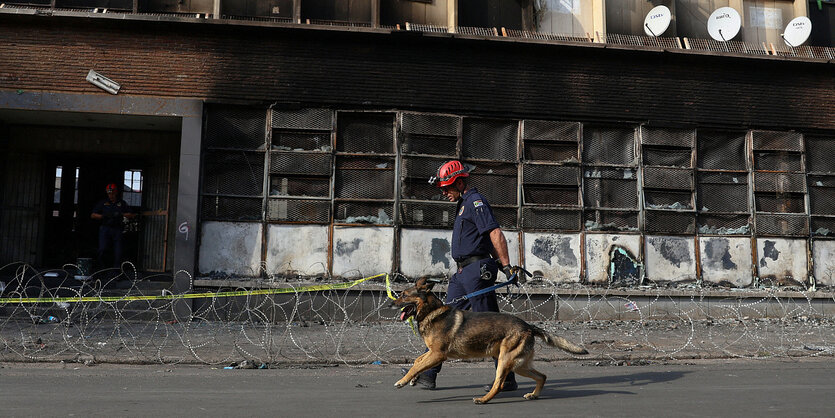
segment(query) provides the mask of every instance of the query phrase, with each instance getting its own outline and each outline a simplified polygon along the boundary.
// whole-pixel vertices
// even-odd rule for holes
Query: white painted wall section
[[[628,252],[630,256],[634,258],[636,262],[640,262],[640,236],[634,235],[594,234],[586,234],[585,239],[586,276],[589,283],[600,284],[608,284],[610,280],[609,274],[611,249],[616,246],[622,248]]]
[[[826,286],[830,287],[835,286],[835,241],[825,240],[815,240],[813,244],[814,270],[814,274],[817,286]]]
[[[757,261],[760,280],[774,279],[779,282],[790,281],[801,283],[808,283],[807,243],[804,239],[757,238]]]
[[[540,275],[545,279],[557,282],[579,282],[581,269],[580,242],[579,234],[524,233],[525,268],[536,275]]]
[[[318,225],[283,225],[274,224],[268,225],[267,236],[268,244],[266,258],[267,273],[273,275],[328,276],[328,226]]]
[[[750,238],[742,237],[702,237],[699,242],[702,280],[719,285],[731,285],[735,287],[747,287],[753,283],[752,264],[752,251]]]
[[[393,244],[394,232],[393,228],[369,227],[334,227],[333,248],[333,275],[337,277],[356,278],[390,272],[392,268],[393,256]]]
[[[402,229],[400,244],[400,269],[403,274],[411,278],[418,278],[426,276],[435,277],[448,277],[456,272],[456,265],[451,256],[451,243],[452,231],[444,230],[418,229]]]
[[[203,222],[201,230],[201,239],[198,259],[198,267],[201,275],[208,275],[217,274],[241,277],[251,277],[260,275],[262,229],[261,224],[255,223],[213,222]]]
[[[655,282],[675,282],[696,281],[696,273],[695,244],[693,237],[647,236],[645,240],[645,259],[646,279]]]

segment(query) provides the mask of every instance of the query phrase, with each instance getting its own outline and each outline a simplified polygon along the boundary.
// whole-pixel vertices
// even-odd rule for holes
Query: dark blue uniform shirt
[[[98,202],[91,212],[103,215],[102,226],[113,228],[117,228],[121,230],[122,226],[122,218],[125,213],[134,213],[124,200],[119,199],[115,202],[111,202],[109,199],[105,199]]]
[[[490,255],[493,251],[493,246],[488,233],[499,226],[485,197],[474,187],[467,190],[462,196],[458,203],[452,238],[452,257],[457,261],[462,261],[469,257],[477,255]]]

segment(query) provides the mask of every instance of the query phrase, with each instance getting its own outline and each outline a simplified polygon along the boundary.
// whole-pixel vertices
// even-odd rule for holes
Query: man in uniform
[[[451,254],[457,265],[457,272],[450,278],[446,298],[446,304],[463,310],[471,309],[475,312],[499,312],[498,300],[494,290],[468,299],[458,300],[461,296],[493,286],[500,268],[508,278],[519,271],[519,267],[511,267],[508,252],[507,242],[487,200],[475,187],[470,187],[468,183],[469,171],[460,161],[453,160],[445,163],[439,168],[436,176],[430,179],[430,183],[440,188],[445,198],[452,202],[457,202],[457,210],[452,237]],[[441,368],[441,364],[419,375],[417,382],[422,388],[434,389],[437,375]],[[502,391],[510,391],[518,389],[514,373],[510,372],[502,387]],[[484,387],[489,391],[493,384]]]
[[[123,231],[122,218],[133,219],[136,215],[124,200],[119,198],[119,191],[116,184],[111,183],[106,186],[106,190],[107,198],[97,203],[92,212],[91,218],[95,220],[101,220],[101,224],[99,228],[99,237],[98,260],[101,266],[104,266],[104,258],[106,253],[111,249],[113,253],[113,261],[112,266],[117,268],[121,266],[123,249]]]

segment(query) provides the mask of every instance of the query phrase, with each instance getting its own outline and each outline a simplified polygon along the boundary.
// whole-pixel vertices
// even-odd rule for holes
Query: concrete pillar
[[[222,0],[213,0],[213,18],[216,19],[220,19],[221,17],[221,4]]]
[[[593,31],[592,35],[595,42],[601,42],[600,36],[604,36],[606,33],[606,9],[605,0],[592,0],[593,26]]]
[[[447,20],[448,32],[453,33],[457,31],[458,23],[458,0],[447,0]]]

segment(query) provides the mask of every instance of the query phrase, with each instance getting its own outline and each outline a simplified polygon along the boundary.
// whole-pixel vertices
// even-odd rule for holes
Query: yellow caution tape
[[[388,273],[387,275],[386,273],[386,288],[387,296],[392,300],[396,300],[391,290],[390,282]],[[414,319],[414,317],[409,317],[407,321],[411,328],[414,334],[417,335]]]
[[[76,302],[112,302],[192,299],[225,297],[281,294],[346,289],[357,285],[368,280],[385,275],[388,279],[386,272],[377,275],[355,280],[350,282],[324,285],[315,285],[292,288],[280,288],[237,291],[215,292],[180,294],[173,294],[154,296],[117,296],[95,297],[21,298],[0,298],[0,304],[52,303],[65,302],[71,303]]]

